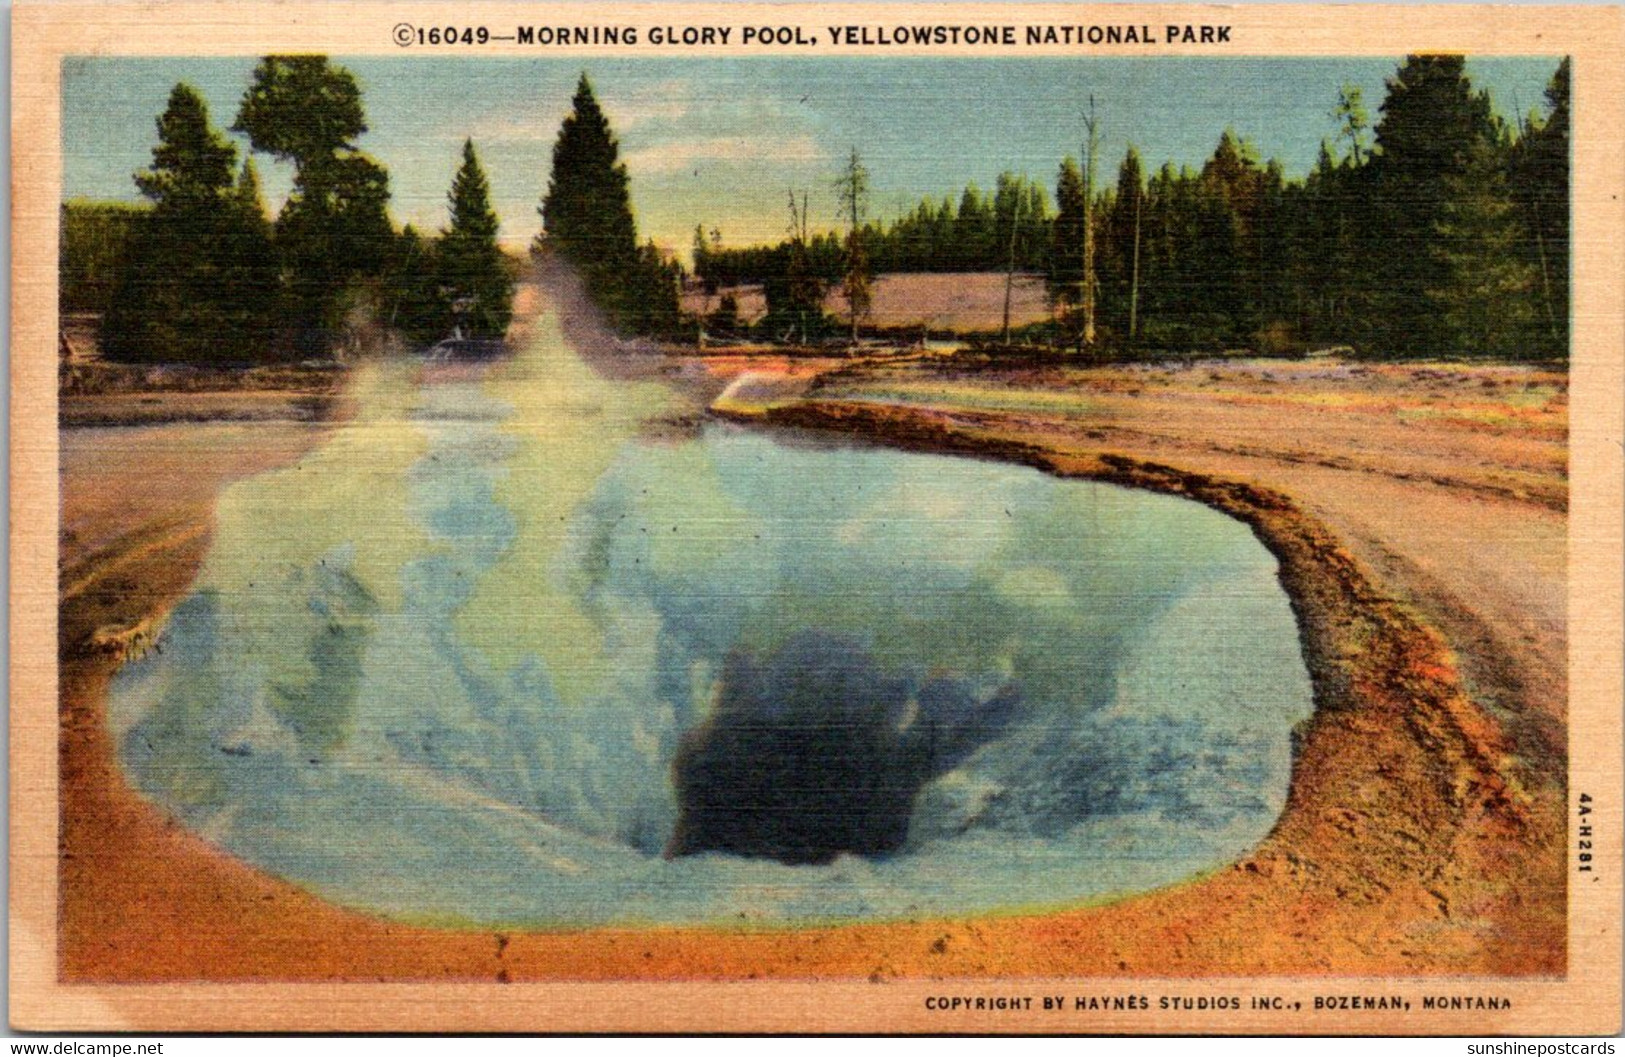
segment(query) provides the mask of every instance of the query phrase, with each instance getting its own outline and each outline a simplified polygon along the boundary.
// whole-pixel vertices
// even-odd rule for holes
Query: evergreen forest
[[[847,275],[852,241],[860,242],[870,272],[1007,272],[1044,275],[1056,320],[1038,336],[1063,346],[1088,345],[1107,354],[1240,347],[1267,354],[1334,344],[1377,358],[1472,357],[1541,360],[1565,359],[1569,332],[1569,62],[1564,59],[1549,82],[1543,111],[1511,126],[1495,114],[1489,96],[1472,88],[1460,56],[1410,56],[1391,77],[1373,123],[1358,89],[1344,88],[1335,102],[1342,129],[1303,180],[1292,180],[1230,129],[1221,133],[1213,153],[1198,170],[1166,163],[1152,171],[1131,146],[1110,181],[1098,179],[1092,159],[1064,158],[1057,166],[1054,196],[1024,175],[1002,173],[990,194],[971,184],[956,199],[927,199],[890,222],[868,221],[854,239],[834,231],[807,235],[792,213],[791,235],[776,245],[726,248],[716,227],[694,231],[694,270],[710,291],[761,283],[769,304],[762,330],[780,328],[786,316],[820,311],[822,291]]]
[[[1043,277],[1051,319],[1014,336],[1017,343],[1110,358],[1240,348],[1267,355],[1338,346],[1375,359],[1443,357],[1563,361],[1569,344],[1570,206],[1569,61],[1558,64],[1540,108],[1510,124],[1470,82],[1461,56],[1411,55],[1395,70],[1373,114],[1354,87],[1335,93],[1338,134],[1301,179],[1227,129],[1201,167],[1152,166],[1131,146],[1111,177],[1101,175],[1092,127],[1080,155],[1058,159],[1052,180],[1005,172],[987,192],[973,184],[888,218],[871,215],[869,171],[856,145],[832,180],[840,205],[840,229],[812,231],[808,191],[787,188],[787,236],[775,245],[727,246],[720,237],[727,218],[694,229],[691,279],[675,256],[637,234],[629,172],[613,129],[584,73],[556,137],[533,250],[571,262],[608,322],[621,334],[689,340],[702,327],[745,335],[730,295],[708,320],[683,316],[679,292],[689,280],[711,294],[760,285],[768,307],[752,336],[799,340],[862,336],[875,282],[886,274],[995,272]],[[72,200],[63,206],[59,292],[63,311],[101,314],[103,355],[122,361],[237,364],[341,354],[361,318],[390,327],[418,345],[453,336],[498,340],[509,327],[518,262],[501,250],[490,187],[473,140],[466,141],[447,199],[450,224],[434,234],[393,226],[388,171],[358,146],[369,125],[354,75],[322,56],[269,56],[260,60],[231,124],[245,149],[216,125],[198,91],[177,83],[157,121],[151,163],[133,176],[144,205]],[[293,189],[274,216],[266,211],[257,165],[291,167]],[[832,319],[824,305],[838,290],[848,310]]]

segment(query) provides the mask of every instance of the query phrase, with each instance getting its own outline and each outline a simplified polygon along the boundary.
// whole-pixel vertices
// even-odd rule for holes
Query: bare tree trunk
[[[860,201],[861,189],[857,172],[857,155],[854,150],[848,176],[851,182],[849,244],[849,253],[856,255],[858,248],[858,228],[860,217]],[[851,345],[855,351],[859,338],[859,328],[858,309],[856,301],[849,299],[850,333]]]
[[[1538,197],[1532,200],[1533,219],[1534,223],[1530,225],[1535,235],[1542,285],[1542,304],[1548,328],[1555,343],[1561,339],[1553,301],[1548,260],[1541,230]]]
[[[1537,252],[1540,268],[1542,293],[1541,302],[1548,329],[1555,345],[1561,338],[1552,297],[1550,275],[1546,251],[1541,229],[1538,191],[1531,199],[1531,214],[1529,226],[1535,237]],[[1529,128],[1520,111],[1518,122],[1520,139],[1528,136]]]
[[[1136,186],[1134,237],[1132,259],[1129,331],[1129,340],[1131,344],[1137,339],[1137,312],[1139,288],[1140,251],[1141,235],[1141,213],[1144,196]]]
[[[1008,258],[1007,277],[1004,296],[1002,343],[1008,347],[1010,343],[1011,309],[1013,279],[1016,262],[1017,233],[1019,228],[1021,201],[1019,195],[1016,200],[1012,216]]]
[[[1085,122],[1088,136],[1085,153],[1083,228],[1083,274],[1081,280],[1082,329],[1080,333],[1080,346],[1093,346],[1096,336],[1096,316],[1094,270],[1094,251],[1092,203],[1097,151],[1097,124],[1094,111],[1094,100],[1091,94],[1089,115]]]

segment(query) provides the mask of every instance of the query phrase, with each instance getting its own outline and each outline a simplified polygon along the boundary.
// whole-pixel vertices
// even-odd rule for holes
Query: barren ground
[[[912,328],[926,326],[934,330],[993,331],[1002,326],[1006,276],[1001,272],[892,274],[877,277],[872,292],[873,301],[865,325],[886,328]],[[1016,327],[1047,320],[1051,315],[1042,276],[1016,275],[1011,292],[1011,324]],[[723,290],[708,299],[702,292],[686,292],[681,305],[685,311],[704,314],[716,309],[723,293],[734,294],[742,322],[755,323],[767,310],[760,285]],[[846,318],[847,306],[837,290],[828,292],[823,309],[838,320]]]

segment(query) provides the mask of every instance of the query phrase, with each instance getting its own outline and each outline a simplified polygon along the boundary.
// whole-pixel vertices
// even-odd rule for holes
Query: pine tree
[[[59,303],[61,312],[105,312],[119,278],[126,268],[133,228],[145,218],[149,211],[146,207],[123,203],[71,200],[61,205],[59,256]]]
[[[640,250],[630,200],[629,174],[619,158],[619,147],[607,119],[596,100],[589,79],[583,74],[554,146],[548,189],[540,209],[544,229],[536,248],[557,253],[577,269],[590,295],[618,329],[635,333],[662,333],[676,327],[677,271],[650,245]]]
[[[788,192],[788,238],[771,254],[771,264],[763,278],[763,291],[768,309],[759,324],[770,336],[804,342],[823,332],[826,322],[822,309],[825,287],[818,273],[814,242],[809,238],[807,194],[803,192],[800,201],[793,189]]]
[[[1138,325],[1138,301],[1145,190],[1142,165],[1137,151],[1130,145],[1119,170],[1117,186],[1105,218],[1100,281],[1104,304],[1104,316],[1109,325],[1126,339],[1132,340]]]
[[[957,271],[975,271],[989,268],[996,259],[993,210],[991,204],[985,200],[976,185],[972,183],[967,186],[962,194],[953,227],[954,253]]]
[[[1230,129],[1225,130],[1211,159],[1203,166],[1198,183],[1197,238],[1191,260],[1195,277],[1191,318],[1221,341],[1230,341],[1247,328],[1249,281],[1254,270],[1249,223],[1256,210],[1258,172],[1254,152]]]
[[[1369,118],[1363,100],[1363,93],[1358,85],[1346,84],[1340,89],[1338,103],[1331,115],[1340,123],[1339,138],[1348,140],[1353,164],[1356,168],[1363,163],[1363,153],[1366,148],[1366,134],[1369,129]]]
[[[941,272],[954,271],[957,267],[955,237],[955,210],[951,196],[944,195],[933,216],[929,236],[928,270]]]
[[[702,225],[696,224],[691,245],[691,257],[693,265],[693,274],[702,281],[705,294],[708,299],[717,294],[718,284],[710,258],[711,248]]]
[[[1041,271],[1047,267],[1049,258],[1052,217],[1047,193],[1043,187],[1022,177],[1022,181],[1025,186],[1025,195],[1019,214],[1018,226],[1020,230],[1018,240],[1020,264],[1023,269]]]
[[[387,324],[417,343],[429,343],[445,336],[453,326],[449,305],[441,293],[438,241],[425,238],[410,225],[406,225],[396,239],[382,278],[385,302],[382,315]]]
[[[1506,182],[1504,156],[1487,138],[1476,144],[1464,170],[1446,183],[1448,196],[1441,209],[1432,246],[1441,283],[1427,292],[1427,299],[1449,341],[1442,351],[1473,356],[1507,359],[1526,357],[1537,321],[1536,276],[1532,264],[1521,251],[1522,232]]]
[[[319,55],[273,56],[262,57],[254,72],[253,80],[242,99],[233,130],[249,134],[255,149],[295,162],[301,185],[320,181],[325,164],[344,154],[357,151],[356,141],[367,129],[359,86],[350,72]]]
[[[228,233],[221,245],[223,271],[221,291],[223,306],[233,319],[231,327],[247,344],[260,350],[261,355],[269,354],[277,339],[276,334],[284,305],[275,246],[262,198],[257,170],[251,158],[245,158],[237,179],[232,199],[223,213]]]
[[[251,157],[246,157],[238,174],[235,185],[236,199],[236,206],[246,216],[257,217],[264,221],[265,212],[258,170]]]
[[[1290,286],[1289,193],[1283,165],[1278,159],[1270,159],[1256,180],[1257,194],[1248,232],[1250,269],[1247,324],[1254,347],[1268,354],[1283,353],[1290,348],[1297,336],[1293,312],[1294,296]]]
[[[1353,281],[1353,233],[1356,221],[1348,209],[1351,169],[1339,164],[1329,143],[1323,139],[1316,164],[1295,196],[1289,228],[1290,277],[1295,299],[1294,314],[1299,330],[1306,336],[1333,341],[1346,338],[1347,312]]]
[[[641,246],[626,279],[620,323],[623,329],[635,334],[673,337],[680,325],[680,302],[678,297],[680,269],[676,262],[666,259],[652,240]]]
[[[276,221],[276,240],[289,281],[293,312],[302,331],[298,338],[302,348],[313,353],[331,346],[346,306],[346,295],[354,278],[378,274],[390,259],[397,238],[387,215],[388,178],[383,166],[360,152],[355,142],[367,130],[358,83],[348,70],[331,64],[325,56],[270,56],[260,59],[232,129],[247,134],[254,148],[295,164],[294,188]]]
[[[1511,191],[1528,234],[1525,253],[1538,278],[1540,324],[1537,346],[1546,356],[1562,358],[1568,355],[1570,302],[1570,60],[1565,57],[1560,63],[1545,92],[1549,112],[1544,120],[1527,127],[1513,155]]]
[[[1047,283],[1051,301],[1065,314],[1068,308],[1079,305],[1082,288],[1083,235],[1085,219],[1083,175],[1075,158],[1068,156],[1062,161],[1057,180],[1057,213],[1052,230],[1052,243]]]
[[[150,361],[240,363],[262,358],[270,352],[269,322],[276,278],[252,169],[235,181],[235,147],[210,125],[205,101],[189,85],[177,84],[157,125],[159,139],[151,167],[134,175],[136,186],[154,205],[132,228],[127,262],[113,292],[103,323],[103,349],[111,358]]]
[[[1376,130],[1377,152],[1371,164],[1372,215],[1367,219],[1361,265],[1362,315],[1369,327],[1369,343],[1380,356],[1427,356],[1450,352],[1453,340],[1432,299],[1451,282],[1443,256],[1430,250],[1445,218],[1444,213],[1484,140],[1496,138],[1488,97],[1473,92],[1460,56],[1412,55],[1390,80]]]
[[[447,196],[452,224],[443,232],[438,249],[440,281],[452,308],[452,314],[467,336],[479,338],[502,338],[512,318],[513,282],[497,240],[499,221],[489,203],[489,186],[471,140],[464,140],[463,161]]]
[[[1001,341],[1008,346],[1011,339],[1011,313],[1015,273],[1020,259],[1021,237],[1024,230],[1023,212],[1028,203],[1025,181],[1006,171],[999,175],[996,186],[993,207],[995,232],[999,246],[1004,252],[1003,269],[1005,273],[1002,320]]]
[[[1243,342],[1263,351],[1286,354],[1309,339],[1385,356],[1562,356],[1568,342],[1569,202],[1569,69],[1561,63],[1547,92],[1547,114],[1531,118],[1515,142],[1467,77],[1460,57],[1412,55],[1393,74],[1373,131],[1358,91],[1345,85],[1331,114],[1339,126],[1305,180],[1289,182],[1279,161],[1264,163],[1243,139],[1228,129],[1199,172],[1165,163],[1148,181],[1136,154],[1125,157],[1114,189],[1096,196],[1090,229],[1089,177],[1076,160],[1068,158],[1059,170],[1053,219],[1039,191],[1007,172],[990,199],[971,185],[958,200],[924,201],[893,224],[863,227],[874,260],[887,268],[941,272],[1040,263],[1068,344],[1086,345],[1086,236],[1093,235],[1101,320],[1115,339],[1184,352]],[[718,251],[706,269],[768,279],[779,331],[799,330],[786,275],[826,280],[833,235],[807,238],[804,231],[778,246]]]
[[[543,223],[542,244],[577,265],[592,287],[630,266],[637,254],[636,230],[630,203],[629,178],[625,165],[618,160],[619,147],[585,74],[581,75],[570,113],[564,120],[552,153],[552,168],[548,189],[540,210]]]
[[[200,208],[214,208],[227,188],[233,185],[236,148],[209,124],[207,107],[200,95],[191,86],[181,83],[172,90],[166,110],[157,120],[159,143],[154,149],[152,167],[134,175],[135,183],[143,195],[153,201],[156,210],[179,214]]]

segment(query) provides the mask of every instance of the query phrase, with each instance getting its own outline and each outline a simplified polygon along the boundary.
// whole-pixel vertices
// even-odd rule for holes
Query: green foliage
[[[1085,209],[1084,178],[1076,159],[1069,156],[1062,161],[1057,179],[1057,214],[1052,227],[1052,243],[1047,283],[1052,301],[1063,307],[1077,305],[1082,300]]]
[[[718,288],[711,262],[712,253],[720,250],[720,231],[713,229],[712,239],[708,241],[702,225],[696,225],[691,250],[691,255],[696,276],[701,278],[705,292],[709,296],[714,295]]]
[[[383,167],[357,150],[354,142],[367,130],[359,87],[350,71],[331,64],[325,56],[267,56],[260,61],[242,101],[233,129],[247,134],[254,148],[295,164],[294,189],[276,222],[276,237],[303,348],[313,352],[329,346],[342,318],[348,287],[357,277],[379,275],[388,261],[396,236],[387,214],[388,178]]]
[[[325,56],[268,56],[262,59],[254,72],[254,81],[243,97],[233,130],[248,134],[255,149],[294,163],[305,176],[342,153],[355,151],[354,141],[367,131],[359,87],[349,71],[331,65]]]
[[[1349,144],[1353,165],[1358,166],[1362,163],[1367,144],[1366,135],[1369,129],[1369,115],[1364,105],[1362,89],[1356,85],[1346,84],[1340,89],[1338,103],[1331,115],[1339,122],[1339,139],[1346,139]]]
[[[502,338],[512,318],[513,281],[497,240],[499,221],[490,206],[488,182],[470,140],[465,142],[462,163],[448,195],[452,223],[439,242],[437,269],[443,293],[458,324],[470,338]]]
[[[1376,131],[1377,151],[1371,162],[1370,203],[1361,264],[1363,334],[1361,344],[1378,356],[1428,356],[1460,352],[1446,322],[1437,315],[1434,294],[1451,282],[1444,256],[1431,250],[1450,202],[1483,142],[1498,139],[1488,97],[1472,91],[1460,56],[1410,56],[1389,83]]]
[[[1016,271],[1042,270],[1047,264],[1051,221],[1048,198],[1043,187],[1030,181],[1027,177],[1006,171],[998,176],[993,200],[994,254],[992,259],[977,263],[978,270],[989,268],[1005,271],[1009,266],[1013,248]]]
[[[737,333],[741,328],[737,299],[732,293],[725,293],[719,299],[717,308],[706,317],[705,326],[707,330],[727,335]]]
[[[320,178],[302,184],[296,177],[296,188],[276,220],[275,233],[298,322],[302,325],[301,344],[313,352],[330,344],[334,332],[341,324],[348,289],[357,278],[379,274],[396,236],[386,210],[389,196],[386,172],[377,163],[361,155],[349,155],[324,164]]]
[[[220,295],[230,318],[226,332],[246,335],[244,349],[252,360],[280,351],[279,321],[284,299],[271,226],[261,196],[257,172],[251,158],[245,158],[223,217],[228,231],[221,248],[222,274],[220,278]]]
[[[681,270],[677,263],[666,258],[651,240],[643,245],[625,277],[621,293],[618,321],[622,330],[633,334],[672,337],[678,334],[681,319],[679,293]]]
[[[863,228],[856,228],[849,233],[845,253],[846,266],[841,282],[841,295],[848,305],[848,320],[853,340],[857,340],[859,323],[869,315],[873,296],[873,274],[865,248]]]
[[[1136,153],[1124,157],[1116,185],[1085,204],[1085,178],[1076,160],[1063,160],[1057,178],[1055,216],[1040,192],[1018,211],[1020,179],[1005,173],[990,200],[972,185],[957,199],[925,200],[890,224],[861,226],[874,272],[1000,270],[1007,268],[1012,224],[1032,226],[1017,233],[1017,269],[1043,271],[1059,318],[1056,334],[1076,333],[1083,315],[1085,216],[1092,215],[1097,322],[1105,343],[1153,348],[1187,351],[1250,347],[1274,354],[1297,354],[1312,344],[1349,345],[1376,357],[1562,358],[1568,354],[1570,289],[1570,67],[1561,62],[1547,90],[1545,114],[1532,116],[1514,134],[1495,116],[1487,96],[1470,85],[1460,56],[1409,56],[1390,79],[1374,130],[1358,89],[1344,85],[1331,112],[1336,134],[1305,179],[1289,183],[1278,161],[1263,162],[1249,144],[1227,129],[1199,172],[1165,165],[1148,179]],[[714,239],[695,255],[697,273],[714,289],[760,281],[778,307],[795,303],[790,280],[824,275],[819,235],[800,246],[721,248]],[[796,314],[780,307],[774,314],[780,335]]]
[[[1045,189],[1026,178],[1006,172],[999,176],[999,187],[991,201],[972,185],[959,199],[967,211],[961,216],[952,199],[923,198],[912,211],[887,224],[865,221],[857,225],[870,275],[903,272],[1003,271],[1008,266],[1010,213],[1018,201],[1017,271],[1044,271],[1049,262],[1052,213]],[[711,289],[763,281],[782,264],[776,247],[725,248],[713,238],[702,252],[694,253],[695,274]],[[809,237],[807,249],[812,272],[831,281],[842,282],[847,239],[818,234]]]
[[[1534,271],[1538,323],[1530,339],[1545,357],[1566,357],[1569,343],[1570,251],[1570,60],[1563,58],[1546,89],[1547,117],[1531,121],[1510,156],[1509,192],[1527,236],[1521,252]]]
[[[926,198],[921,200],[914,210],[891,224],[883,231],[875,231],[867,242],[874,268],[878,272],[935,272],[957,270],[960,256],[954,244],[955,212],[952,200],[944,199],[939,202]]]
[[[248,165],[234,181],[235,148],[209,124],[206,106],[193,88],[179,83],[157,125],[159,138],[150,168],[134,175],[138,189],[153,203],[151,211],[133,218],[124,266],[111,292],[103,322],[102,351],[111,358],[137,361],[239,363],[262,359],[274,352],[278,278],[268,227],[259,200],[255,175]]]
[[[64,208],[63,305],[105,310],[104,345],[109,356],[135,360],[240,362],[329,352],[351,306],[365,299],[391,324],[418,341],[433,341],[460,326],[473,337],[500,337],[511,319],[513,280],[509,262],[499,249],[489,187],[470,141],[449,194],[451,224],[439,240],[426,239],[410,227],[397,235],[388,217],[389,181],[381,165],[357,151],[355,141],[366,129],[359,88],[351,74],[320,56],[268,57],[259,63],[234,125],[259,149],[295,164],[294,189],[274,225],[267,220],[253,162],[235,171],[236,148],[211,126],[198,93],[178,85],[158,123],[159,140],[149,169],[135,175],[137,186],[152,203],[151,210],[73,205]],[[675,286],[665,299],[643,290],[647,316],[675,319]]]
[[[678,318],[677,270],[651,245],[638,248],[626,166],[619,161],[619,148],[608,121],[597,102],[587,77],[583,74],[554,146],[548,190],[539,211],[544,225],[537,248],[555,252],[575,266],[591,296],[618,330],[631,333],[665,333],[675,328]]]
[[[637,254],[635,224],[630,205],[629,178],[624,164],[619,161],[619,145],[594,95],[586,75],[582,75],[573,99],[571,113],[565,117],[553,150],[548,190],[541,207],[544,244],[581,267],[600,261],[604,272],[628,265]]]
[[[59,307],[61,312],[105,312],[119,277],[126,265],[133,229],[148,212],[144,207],[114,202],[69,201],[61,206],[61,237],[59,247]]]
[[[437,241],[425,238],[410,225],[403,229],[391,248],[388,262],[380,278],[383,295],[382,315],[385,322],[419,344],[428,344],[448,335],[452,325],[450,309],[439,282],[440,268]]]
[[[1047,330],[1061,336],[1078,329],[1085,287],[1094,290],[1094,317],[1104,344],[1190,350],[1247,346],[1286,355],[1313,343],[1351,344],[1371,356],[1564,357],[1570,335],[1570,68],[1564,59],[1551,80],[1544,110],[1508,128],[1468,80],[1459,56],[1409,56],[1390,79],[1374,129],[1357,90],[1344,86],[1329,116],[1336,123],[1312,172],[1293,182],[1228,129],[1198,172],[1166,165],[1149,176],[1135,151],[1124,157],[1115,185],[1085,200],[1087,182],[1072,158],[1059,166],[1054,213],[1043,188],[1007,171],[989,196],[969,184],[958,197],[928,198],[888,223],[864,215],[869,175],[854,151],[837,185],[845,224],[841,235],[808,231],[806,198],[792,199],[790,232],[778,245],[728,248],[717,231],[695,230],[693,263],[708,292],[761,282],[769,306],[760,330],[778,339],[807,340],[834,331],[822,308],[826,290],[840,283],[853,329],[867,308],[873,274],[898,271],[1040,271],[1059,314]],[[104,311],[104,346],[109,356],[146,361],[239,362],[327,350],[358,290],[375,291],[391,323],[427,342],[460,325],[474,336],[499,336],[511,318],[512,276],[497,243],[489,186],[470,142],[449,195],[451,223],[438,240],[392,229],[387,173],[356,147],[367,126],[356,79],[321,56],[269,56],[258,64],[234,125],[259,149],[295,166],[293,192],[273,225],[266,219],[255,170],[210,123],[200,95],[178,84],[158,122],[152,165],[134,177],[148,208],[68,203],[62,213],[61,304],[65,311]],[[610,125],[583,76],[555,144],[540,243],[576,265],[594,299],[622,332],[673,335],[680,329],[678,265],[636,237],[627,171]],[[711,317],[716,329],[737,328],[737,307]],[[1085,276],[1085,216],[1091,219],[1092,272]]]
[[[393,241],[379,281],[385,320],[417,343],[428,344],[461,331],[466,338],[501,339],[512,319],[513,268],[497,242],[499,222],[489,203],[489,186],[471,141],[465,141],[461,166],[447,195],[451,222],[438,239],[427,239],[409,225]]]
[[[953,225],[953,258],[957,270],[970,271],[981,265],[994,265],[998,257],[992,203],[984,198],[976,185],[972,182],[963,190]]]
[[[801,342],[824,336],[833,330],[831,322],[822,310],[826,286],[841,275],[838,249],[832,261],[834,268],[820,267],[820,259],[831,260],[828,255],[818,253],[821,244],[833,249],[838,245],[832,235],[826,240],[808,238],[806,196],[799,203],[792,190],[788,195],[789,237],[768,259],[768,272],[761,278],[768,309],[757,325],[763,333],[778,340]]]
[[[162,211],[178,212],[214,207],[223,188],[232,185],[237,149],[209,124],[206,105],[195,89],[183,83],[173,89],[165,112],[157,119],[158,145],[154,148],[152,168],[134,174],[137,188]]]
[[[1103,219],[1103,229],[1096,258],[1101,320],[1107,330],[1123,335],[1127,340],[1130,330],[1131,302],[1136,295],[1135,284],[1136,256],[1143,242],[1145,185],[1142,164],[1137,151],[1130,146],[1119,169],[1117,184]]]
[[[1536,324],[1536,273],[1521,249],[1521,231],[1514,218],[1515,207],[1506,187],[1504,156],[1490,140],[1478,141],[1462,173],[1451,180],[1437,220],[1432,248],[1441,283],[1425,292],[1442,332],[1448,334],[1453,353],[1496,358],[1516,358],[1529,350]]]

